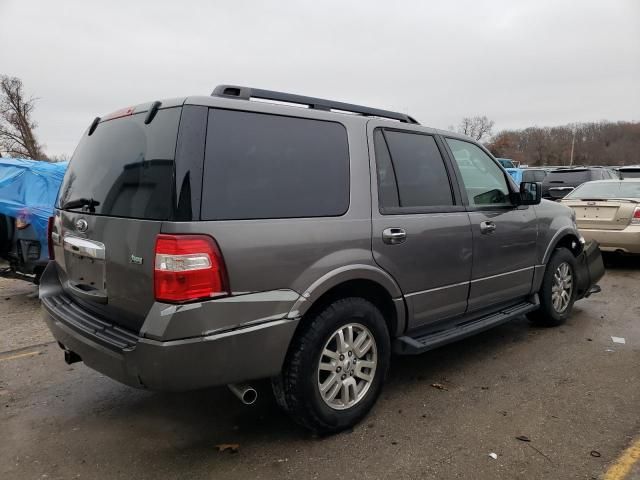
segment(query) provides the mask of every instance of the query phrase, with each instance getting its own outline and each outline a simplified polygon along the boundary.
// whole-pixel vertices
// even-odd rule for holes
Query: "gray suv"
[[[424,127],[407,115],[320,99],[244,87],[220,86],[210,96],[173,99],[134,106],[94,120],[77,147],[61,188],[49,234],[54,256],[42,276],[40,291],[45,319],[69,362],[79,361],[127,385],[157,390],[186,390],[226,384],[249,404],[257,394],[246,382],[269,377],[278,402],[297,422],[317,432],[330,433],[352,426],[366,415],[380,393],[392,354],[418,354],[526,314],[539,325],[559,325],[570,315],[574,301],[595,292],[604,270],[597,244],[584,245],[569,207],[541,199],[540,183],[516,184],[484,147],[461,135]]]

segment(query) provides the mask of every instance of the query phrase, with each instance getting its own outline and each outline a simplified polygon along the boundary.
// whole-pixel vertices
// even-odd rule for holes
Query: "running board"
[[[539,306],[537,296],[530,301],[526,301],[503,309],[497,312],[463,323],[457,325],[448,329],[430,333],[425,335],[413,337],[409,336],[404,336],[397,338],[394,342],[394,352],[398,354],[409,355],[419,354],[452,342],[462,339],[506,322],[529,312],[536,310]]]

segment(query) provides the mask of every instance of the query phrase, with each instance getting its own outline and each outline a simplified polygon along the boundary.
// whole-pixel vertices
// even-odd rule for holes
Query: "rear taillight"
[[[636,207],[633,213],[631,220],[631,224],[640,224],[640,207]]]
[[[219,249],[212,237],[205,235],[173,235],[159,234],[156,240],[154,278],[155,299],[164,302],[177,303],[220,296],[229,294],[227,275],[223,259]]]
[[[30,224],[29,222],[27,213],[23,211],[22,211],[20,212],[19,212],[15,220],[15,225],[16,229],[21,230],[27,228]]]
[[[48,218],[47,238],[48,248],[49,259],[54,261],[54,249],[53,240],[52,235],[53,237],[53,232],[55,217],[54,218],[53,216]]]

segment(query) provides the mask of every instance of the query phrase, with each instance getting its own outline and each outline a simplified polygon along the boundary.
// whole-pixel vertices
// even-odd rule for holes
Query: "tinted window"
[[[489,205],[506,205],[511,204],[509,196],[510,192],[503,171],[480,147],[465,141],[448,138],[447,141],[460,170],[470,205],[484,206]]]
[[[424,207],[453,205],[452,193],[448,177],[441,155],[433,136],[388,130],[383,132],[389,149],[386,150],[381,133],[377,133],[376,157],[381,198],[383,207],[395,206],[406,207]],[[393,193],[394,179],[397,185],[397,204]]]
[[[591,174],[589,170],[574,170],[568,169],[566,170],[559,170],[550,172],[545,179],[545,184],[563,184],[565,183],[578,185],[587,181],[591,180]]]
[[[212,109],[209,114],[205,159],[202,208],[202,219],[245,219],[332,216],[344,214],[349,206],[349,159],[346,129],[338,123],[246,112]]]
[[[58,206],[79,199],[92,199],[91,214],[160,220],[168,219],[172,208],[175,147],[181,108],[171,108],[159,111],[150,124],[144,125],[144,113],[101,122],[90,137],[85,134],[73,155],[60,190]],[[83,206],[67,207],[68,210],[81,210]]]
[[[376,129],[374,133],[374,143],[378,182],[379,200],[380,207],[400,207],[398,189],[395,174],[386,142],[383,133],[381,129]]]

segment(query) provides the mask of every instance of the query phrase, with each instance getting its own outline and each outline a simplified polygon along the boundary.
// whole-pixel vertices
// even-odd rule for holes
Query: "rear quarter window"
[[[349,157],[347,133],[344,125],[334,122],[229,110],[211,109],[209,113],[203,182],[202,220],[249,219],[336,216],[346,213],[349,205]]]

